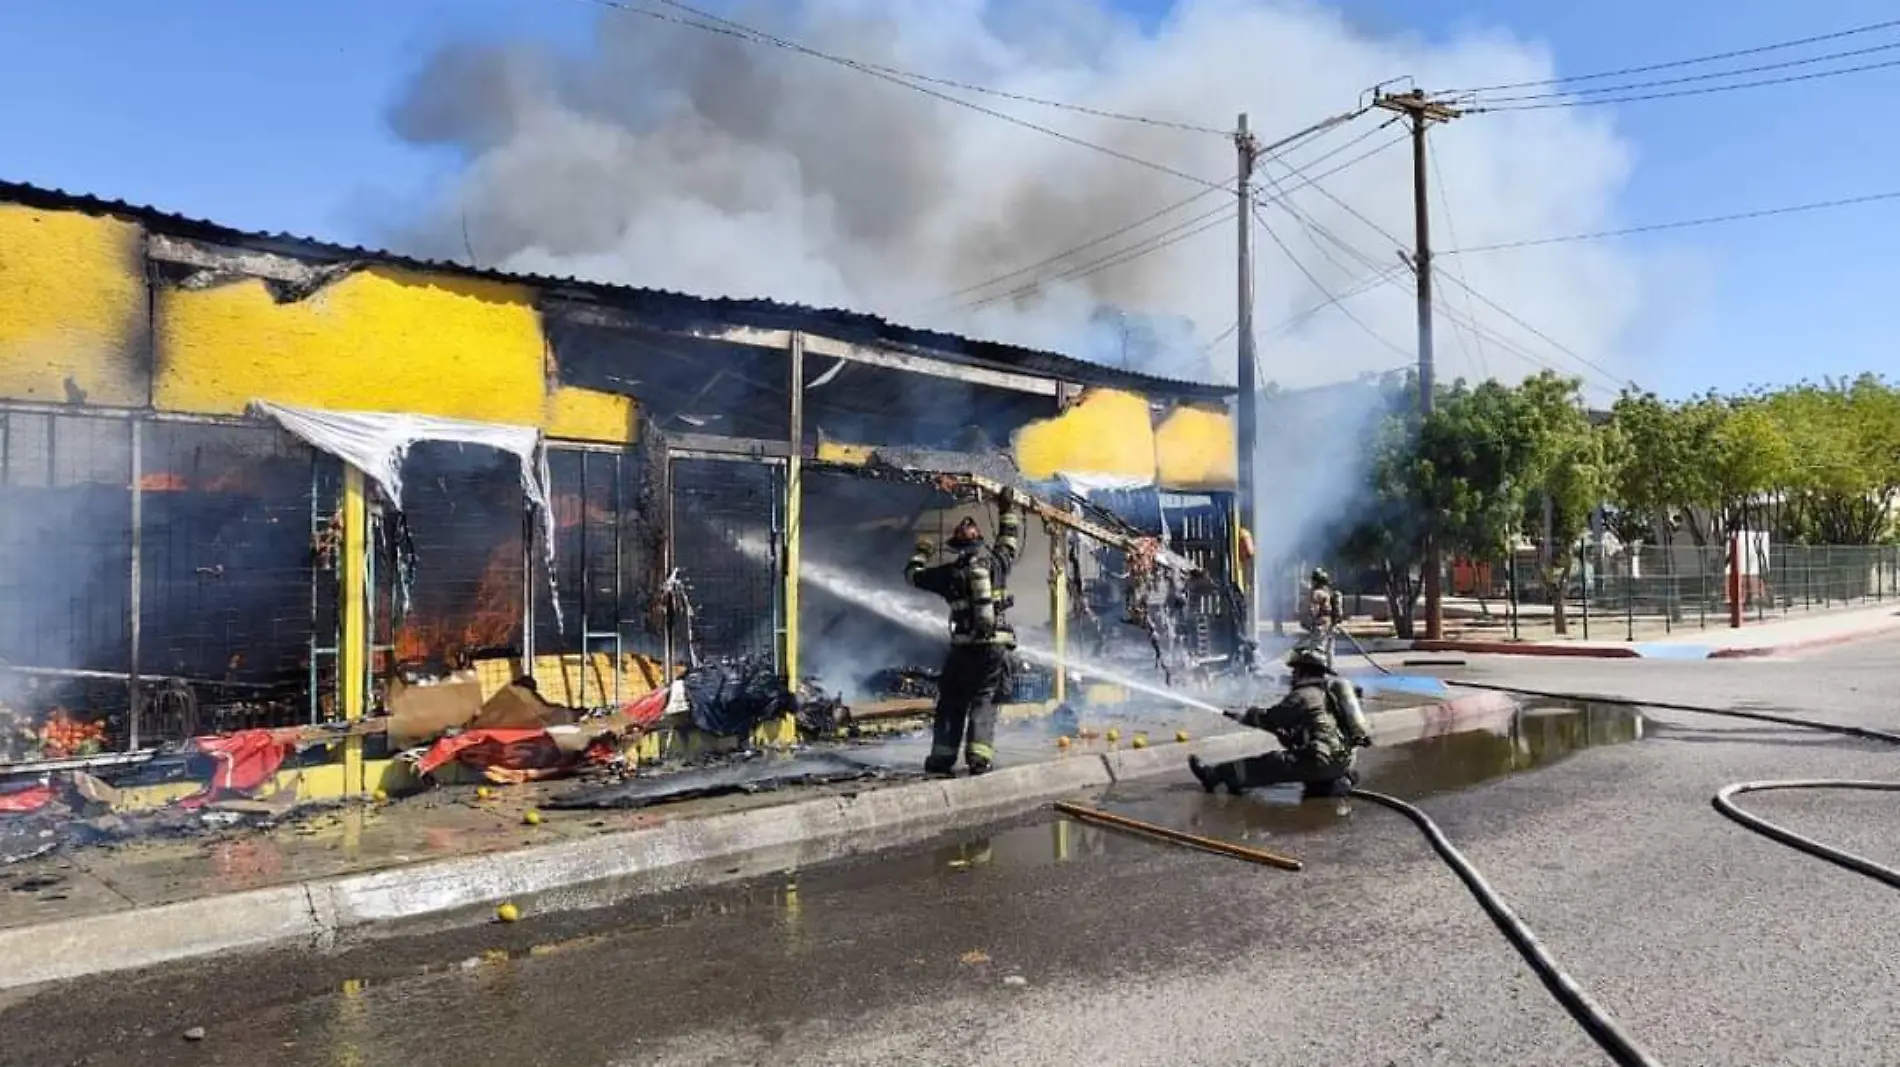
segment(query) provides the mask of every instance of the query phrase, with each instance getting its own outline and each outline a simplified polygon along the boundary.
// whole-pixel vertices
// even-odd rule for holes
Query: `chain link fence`
[[[1575,636],[1605,640],[1646,640],[1678,631],[1729,627],[1732,595],[1727,546],[1694,544],[1607,549],[1598,545],[1579,546],[1562,578],[1561,602],[1568,631]],[[1737,590],[1745,624],[1900,600],[1900,546],[1764,545],[1745,540]],[[1555,631],[1560,571],[1547,565],[1545,555],[1534,549],[1500,561],[1450,560],[1445,581],[1447,627],[1461,621],[1476,627],[1511,628],[1513,637],[1528,638]]]

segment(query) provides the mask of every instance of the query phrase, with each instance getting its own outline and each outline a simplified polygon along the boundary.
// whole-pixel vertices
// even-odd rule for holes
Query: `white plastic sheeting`
[[[1144,489],[1154,487],[1153,479],[1136,476],[1065,472],[1057,472],[1057,478],[1068,486],[1072,492],[1087,499],[1095,493]]]
[[[372,481],[387,501],[400,510],[403,498],[402,469],[407,454],[416,443],[426,441],[453,442],[494,448],[518,456],[523,492],[536,514],[552,588],[555,549],[552,531],[549,471],[541,432],[535,428],[398,413],[323,410],[252,401],[251,412],[275,421],[303,441],[352,465]],[[557,623],[562,620],[559,596],[552,597]]]

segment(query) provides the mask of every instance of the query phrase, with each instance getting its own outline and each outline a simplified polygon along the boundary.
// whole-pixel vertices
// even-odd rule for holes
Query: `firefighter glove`
[[[1004,486],[998,494],[997,498],[1000,507],[1005,510],[1013,510],[1019,506],[1020,502],[1019,496],[1014,486]]]

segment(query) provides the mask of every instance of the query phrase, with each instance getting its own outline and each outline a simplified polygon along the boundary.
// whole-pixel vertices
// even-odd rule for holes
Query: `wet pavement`
[[[188,1005],[187,1014],[131,1015],[79,1040],[62,1040],[19,1060],[0,1050],[0,1063],[68,1063],[84,1047],[91,1063],[257,1063],[449,1064],[469,1062],[467,1044],[439,1044],[429,1035],[475,1029],[510,1048],[509,1063],[642,1063],[675,1024],[644,1016],[661,1003],[688,1020],[728,1011],[740,1020],[757,1014],[749,1000],[782,1005],[816,971],[828,1004],[881,1003],[877,975],[840,972],[856,946],[909,946],[887,964],[897,980],[1014,988],[1061,960],[1093,967],[1085,944],[1054,945],[1008,920],[993,930],[995,903],[980,904],[987,919],[971,928],[969,905],[1022,895],[1022,908],[1057,906],[1065,884],[1115,883],[1108,899],[1073,898],[1075,909],[1111,908],[1102,937],[1122,937],[1127,923],[1172,925],[1170,881],[1128,886],[1128,872],[1187,867],[1230,878],[1239,864],[1181,853],[1143,838],[1042,815],[907,850],[780,875],[732,887],[640,899],[592,913],[547,916],[512,928],[490,927],[374,942],[328,958],[289,953],[170,969],[125,979],[142,985],[170,972],[186,984],[164,1003]],[[1628,744],[1644,737],[1645,722],[1621,708],[1552,704],[1502,718],[1491,727],[1369,750],[1363,758],[1368,780],[1384,791],[1418,800],[1553,766],[1592,747]],[[1353,801],[1300,803],[1296,788],[1209,797],[1183,776],[1121,785],[1094,799],[1104,809],[1233,841],[1266,842],[1306,855],[1345,826],[1368,815]],[[720,976],[699,946],[706,940],[743,947],[747,969]],[[574,1016],[582,1002],[642,1019],[624,1028]],[[1205,918],[1189,921],[1202,936],[1227,936]],[[179,1033],[206,1026],[206,1040],[185,1043]],[[103,979],[68,987],[80,991],[112,983]],[[1167,946],[1148,946],[1146,954],[1167,957]],[[1061,723],[1022,728],[1059,731]]]

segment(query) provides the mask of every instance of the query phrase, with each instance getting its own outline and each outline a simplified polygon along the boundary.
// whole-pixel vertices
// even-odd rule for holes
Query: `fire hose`
[[[1402,800],[1372,791],[1354,788],[1349,795],[1393,810],[1413,823],[1565,1010],[1612,1061],[1625,1067],[1660,1067],[1659,1062],[1632,1037],[1556,962],[1528,926],[1518,917],[1424,811]],[[1786,846],[1900,889],[1900,871],[1807,837],[1741,809],[1733,799],[1744,793],[1801,790],[1857,790],[1900,793],[1900,781],[1805,779],[1745,781],[1725,785],[1710,798],[1715,810],[1745,828]],[[1820,720],[1686,704],[1545,691],[1447,679],[1448,685],[1522,696],[1662,710],[1763,722],[1900,745],[1900,734]],[[1376,660],[1352,634],[1340,629],[1367,662],[1388,676],[1394,673]]]

